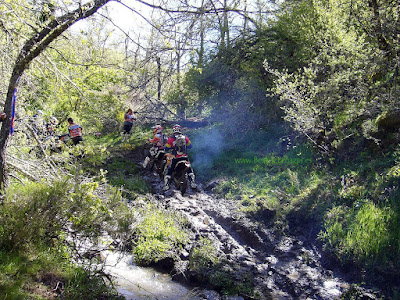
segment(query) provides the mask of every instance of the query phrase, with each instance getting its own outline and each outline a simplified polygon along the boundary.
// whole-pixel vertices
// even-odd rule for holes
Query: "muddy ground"
[[[125,158],[135,161],[139,167],[141,176],[145,179],[152,188],[152,200],[168,210],[173,210],[183,215],[189,220],[191,235],[191,241],[182,251],[179,261],[161,261],[158,265],[173,274],[175,280],[182,281],[204,288],[199,299],[223,299],[221,293],[221,282],[217,284],[211,279],[218,271],[210,271],[206,274],[192,271],[189,266],[189,258],[191,250],[201,238],[207,238],[213,241],[213,245],[224,262],[222,268],[230,277],[229,285],[233,280],[236,284],[251,285],[252,290],[257,293],[238,292],[237,299],[383,299],[382,295],[376,290],[361,286],[356,282],[363,277],[358,271],[341,266],[331,257],[323,252],[316,238],[319,229],[308,224],[303,228],[296,228],[295,234],[278,234],[269,228],[269,219],[273,218],[275,212],[265,211],[253,219],[238,210],[235,200],[219,198],[211,192],[212,188],[217,182],[206,183],[198,182],[198,189],[194,191],[190,189],[183,197],[173,186],[167,193],[162,191],[163,184],[159,177],[152,171],[141,167],[144,158],[142,149],[137,149],[124,154]]]

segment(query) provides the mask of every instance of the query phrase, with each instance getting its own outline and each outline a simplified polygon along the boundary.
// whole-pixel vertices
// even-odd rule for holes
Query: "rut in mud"
[[[197,191],[190,190],[183,196],[173,186],[166,194],[162,190],[163,184],[159,177],[151,171],[142,168],[140,172],[142,177],[152,186],[153,199],[169,210],[174,210],[185,216],[189,221],[192,234],[192,244],[182,251],[180,263],[172,267],[176,280],[196,280],[198,274],[191,274],[189,267],[189,256],[190,248],[202,237],[212,240],[216,246],[219,253],[227,262],[228,269],[238,282],[249,280],[257,292],[251,299],[338,299],[351,288],[356,289],[346,278],[344,273],[327,269],[323,266],[324,258],[316,242],[308,236],[288,236],[276,235],[267,227],[266,222],[261,223],[251,219],[237,210],[234,200],[220,199],[208,191],[209,187],[200,183]],[[369,290],[357,287],[357,295],[362,295],[362,299],[375,299],[380,298]],[[142,151],[137,150],[124,157],[134,160],[139,166],[143,161]],[[272,218],[273,214],[265,211],[263,218]]]

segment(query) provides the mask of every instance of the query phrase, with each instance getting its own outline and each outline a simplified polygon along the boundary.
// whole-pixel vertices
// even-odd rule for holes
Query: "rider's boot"
[[[146,168],[149,162],[150,162],[150,158],[148,157],[146,157],[143,163],[143,168]]]
[[[165,175],[164,180],[164,185],[163,190],[165,191],[169,190],[170,187],[169,184],[171,177],[170,175]]]
[[[197,188],[197,184],[195,182],[195,177],[194,173],[189,173],[191,174],[188,174],[190,180],[190,184],[192,189],[196,189]]]

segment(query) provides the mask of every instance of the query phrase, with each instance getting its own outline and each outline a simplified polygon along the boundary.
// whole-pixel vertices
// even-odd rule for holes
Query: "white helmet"
[[[173,133],[176,134],[181,134],[182,132],[182,127],[179,125],[177,124],[173,126]]]

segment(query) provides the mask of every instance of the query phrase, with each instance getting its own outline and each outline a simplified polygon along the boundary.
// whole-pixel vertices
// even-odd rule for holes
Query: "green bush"
[[[124,297],[118,295],[114,290],[110,288],[109,282],[106,282],[104,277],[94,275],[89,272],[85,270],[80,268],[75,268],[68,277],[63,295],[65,299],[76,300],[86,299],[88,300],[107,299],[111,300],[116,299],[124,300]]]
[[[69,192],[71,185],[66,181],[53,182],[53,186],[42,183],[32,183],[21,186],[15,186],[11,187],[7,190],[5,202],[0,208],[0,246],[4,249],[8,249],[21,250],[35,245],[46,244],[51,244],[52,240],[58,237],[60,232],[65,225],[66,219],[61,217],[65,208],[63,204],[67,202]]]
[[[356,258],[368,264],[386,264],[391,257],[393,251],[399,253],[398,242],[393,244],[394,241],[392,237],[393,229],[392,225],[395,217],[395,213],[387,207],[383,208],[378,207],[373,203],[365,203],[356,214],[354,220],[350,225],[346,236],[345,243],[348,250],[353,253]]]
[[[365,202],[358,207],[352,210],[343,206],[335,207],[326,214],[325,231],[319,235],[325,242],[327,246],[337,253],[339,258],[343,260],[354,258],[357,262],[370,267],[388,267],[392,268],[398,265],[400,254],[400,230],[398,227],[398,215],[388,207],[380,207],[371,202]]]
[[[187,232],[183,228],[184,222],[181,217],[172,213],[165,212],[150,204],[138,212],[143,217],[136,226],[135,231],[136,238],[135,242],[135,246],[133,250],[136,262],[143,264],[149,264],[153,262],[156,262],[164,258],[171,257],[175,258],[176,250],[181,248],[181,246],[187,242],[188,236]]]
[[[89,237],[97,237],[100,233],[100,229],[108,229],[112,232],[119,230],[116,225],[126,223],[124,219],[130,219],[126,204],[121,201],[121,195],[117,189],[111,189],[104,191],[98,191],[100,183],[83,178],[78,172],[74,178],[67,177],[59,181],[55,181],[50,185],[44,182],[30,183],[22,186],[16,185],[9,188],[6,193],[6,198],[0,209],[0,248],[11,250],[22,251],[31,247],[50,246],[61,241],[66,234],[72,230],[76,233],[83,234]]]
[[[75,266],[69,263],[63,256],[61,252],[56,252],[51,249],[45,249],[37,251],[30,250],[23,253],[19,253],[6,251],[0,251],[0,299],[10,299],[14,300],[21,299],[54,299],[62,293],[64,299],[122,299],[115,291],[110,284],[110,282],[105,281],[103,276],[91,272]]]
[[[99,183],[83,177],[77,172],[74,178],[67,177],[62,180],[55,181],[50,185],[44,182],[31,183],[24,185],[14,185],[7,189],[4,201],[0,208],[0,299],[42,299],[40,293],[48,291],[53,294],[54,286],[46,286],[46,282],[42,282],[40,278],[43,273],[57,276],[65,289],[66,299],[119,299],[110,288],[109,284],[104,281],[101,274],[71,266],[69,262],[76,249],[74,243],[69,243],[65,237],[77,235],[80,239],[91,238],[95,243],[101,232],[106,231],[112,236],[117,234],[122,240],[125,236],[130,236],[129,226],[133,223],[133,213],[122,200],[120,191],[112,188],[105,191],[104,186],[99,187]]]
[[[99,146],[86,143],[85,144],[82,151],[84,152],[84,158],[80,161],[86,165],[93,166],[99,166],[103,165],[110,154],[107,150],[105,146]],[[78,147],[74,146],[76,147],[71,148],[77,151]],[[80,154],[78,151],[78,155]]]

